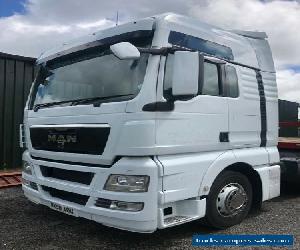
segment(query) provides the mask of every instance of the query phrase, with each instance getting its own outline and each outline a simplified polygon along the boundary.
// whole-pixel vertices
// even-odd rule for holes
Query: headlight
[[[33,171],[32,167],[30,163],[26,161],[23,161],[22,169],[24,173],[31,175],[32,175]]]
[[[116,175],[112,174],[114,175],[110,175],[104,187],[104,190],[120,192],[147,192],[148,190],[149,182],[150,178],[149,176],[133,175]]]

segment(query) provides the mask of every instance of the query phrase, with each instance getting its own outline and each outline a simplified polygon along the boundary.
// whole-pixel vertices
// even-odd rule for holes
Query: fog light
[[[104,190],[120,192],[147,192],[148,190],[149,182],[150,178],[149,176],[133,175],[116,175],[112,174],[114,175],[110,175],[104,186]]]
[[[112,201],[111,206],[110,204],[110,209],[120,210],[127,211],[141,211],[143,209],[144,203],[140,202],[134,202],[116,201]]]
[[[141,211],[144,207],[144,203],[142,202],[130,202],[113,200],[98,198],[96,201],[95,206],[109,209],[116,210],[129,211],[134,212]]]
[[[30,163],[26,161],[23,161],[22,167],[22,171],[27,174],[32,175],[33,171],[32,167]]]

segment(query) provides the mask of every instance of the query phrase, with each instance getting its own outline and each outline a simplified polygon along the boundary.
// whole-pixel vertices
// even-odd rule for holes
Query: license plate
[[[73,208],[66,206],[62,205],[52,202],[51,201],[50,206],[51,208],[57,211],[70,215],[76,216],[75,211]]]

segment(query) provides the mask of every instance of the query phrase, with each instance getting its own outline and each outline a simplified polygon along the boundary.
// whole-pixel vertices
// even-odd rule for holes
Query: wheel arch
[[[223,171],[229,170],[231,171],[238,172],[246,176],[250,182],[252,187],[253,199],[252,204],[252,208],[260,208],[262,203],[263,193],[262,186],[262,182],[259,174],[257,171],[256,172],[252,166],[246,163],[242,162],[237,162],[225,168]]]
[[[200,187],[199,194],[200,197],[206,197],[209,193],[210,189],[213,184],[214,180],[224,171],[228,170],[238,172],[246,176],[250,182],[252,186],[253,195],[253,199],[252,208],[257,208],[261,207],[262,202],[263,198],[263,188],[261,178],[259,174],[253,167],[253,166],[248,163],[242,162],[235,162],[236,158],[232,155],[225,153],[211,165],[206,174],[202,180]]]

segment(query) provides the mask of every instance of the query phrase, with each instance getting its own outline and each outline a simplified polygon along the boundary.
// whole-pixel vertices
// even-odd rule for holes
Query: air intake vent
[[[63,169],[51,167],[44,166],[40,166],[41,172],[44,177],[49,177],[61,180],[65,180],[67,181],[74,182],[87,185],[91,185],[90,184],[94,176],[94,173],[89,172],[85,172],[70,170]]]
[[[47,192],[53,197],[75,203],[82,205],[86,205],[87,202],[89,198],[89,196],[77,194],[70,192],[60,190],[56,189],[50,187],[42,186],[43,190]]]

